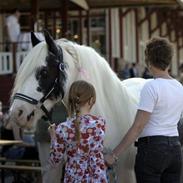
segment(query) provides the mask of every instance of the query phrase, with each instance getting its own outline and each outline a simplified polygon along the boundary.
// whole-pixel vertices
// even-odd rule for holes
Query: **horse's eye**
[[[38,85],[37,90],[39,92],[43,91],[42,90]]]
[[[48,71],[46,70],[42,70],[41,73],[41,75],[43,78],[47,78],[48,74]]]

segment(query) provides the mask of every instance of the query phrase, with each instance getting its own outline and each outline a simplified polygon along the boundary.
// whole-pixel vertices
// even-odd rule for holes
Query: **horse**
[[[56,103],[62,100],[67,107],[68,93],[70,86],[74,81],[81,80],[85,80],[93,84],[96,90],[97,98],[96,103],[92,110],[92,114],[103,116],[106,120],[106,134],[104,142],[104,146],[109,149],[113,149],[120,141],[131,125],[135,117],[139,100],[140,91],[147,80],[140,78],[129,79],[122,81],[119,79],[109,65],[107,61],[92,48],[87,46],[78,44],[64,39],[54,40],[48,31],[44,31],[45,41],[40,42],[32,32],[31,36],[33,47],[32,49],[24,59],[20,67],[16,76],[11,99],[12,101],[10,109],[10,114],[13,121],[23,128],[31,128],[41,116],[45,115],[49,118],[49,112]],[[136,148],[132,145],[127,151],[120,156],[115,166],[116,174],[119,183],[134,183],[136,182],[133,168],[136,150]]]

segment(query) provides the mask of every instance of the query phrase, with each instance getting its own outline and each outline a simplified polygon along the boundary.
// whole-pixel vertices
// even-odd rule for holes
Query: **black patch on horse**
[[[45,30],[44,32],[45,40],[47,44],[48,51],[48,55],[46,58],[46,66],[42,66],[37,69],[35,76],[38,82],[39,87],[38,85],[37,91],[42,92],[44,96],[50,95],[47,97],[50,99],[52,99],[57,98],[61,96],[63,99],[64,95],[64,84],[66,80],[66,74],[64,66],[65,65],[63,59],[63,53],[62,48],[57,45],[48,31]],[[32,41],[33,40],[35,40],[35,35],[31,34]],[[37,39],[35,45],[39,43],[39,42]]]
[[[45,95],[50,91],[53,86],[54,86],[54,89],[49,98],[51,99],[60,97],[61,95],[63,99],[64,92],[64,88],[63,87],[66,80],[66,74],[64,69],[62,70],[59,69],[60,65],[62,62],[57,59],[59,58],[52,53],[50,51],[48,55],[46,58],[46,66],[42,66],[37,69],[36,74],[35,76],[38,82],[39,86],[37,89],[37,91],[41,92]]]

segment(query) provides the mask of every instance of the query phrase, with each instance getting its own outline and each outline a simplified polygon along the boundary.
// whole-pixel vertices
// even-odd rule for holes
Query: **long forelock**
[[[45,65],[45,60],[47,53],[46,43],[45,42],[41,42],[43,43],[40,43],[32,49],[24,59],[23,62],[20,67],[17,74],[15,81],[14,87],[12,93],[12,97],[17,91],[24,83],[36,70],[36,68],[40,67],[41,65]]]

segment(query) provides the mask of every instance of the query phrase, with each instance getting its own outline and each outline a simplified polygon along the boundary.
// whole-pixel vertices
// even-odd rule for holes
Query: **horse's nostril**
[[[31,115],[28,115],[27,117],[27,121],[29,121],[31,117]]]
[[[19,110],[18,114],[19,118],[22,114],[23,112],[23,110]]]
[[[33,111],[27,116],[27,120],[28,122],[33,115],[34,117],[34,111]]]

